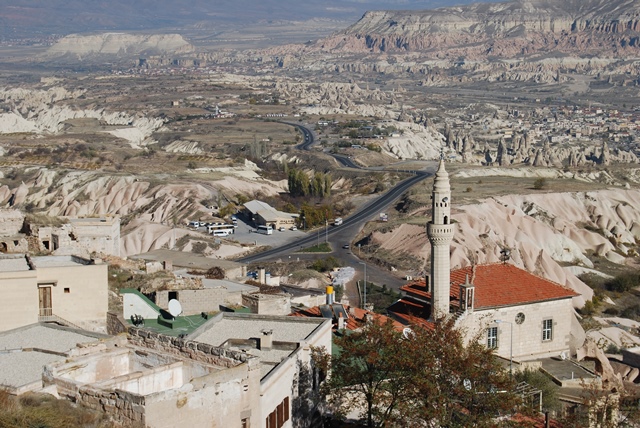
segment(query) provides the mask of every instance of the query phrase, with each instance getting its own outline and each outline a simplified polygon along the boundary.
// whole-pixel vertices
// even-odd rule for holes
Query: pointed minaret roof
[[[435,175],[434,186],[434,191],[450,191],[449,175],[445,168],[445,163],[443,158],[441,157],[438,168]]]

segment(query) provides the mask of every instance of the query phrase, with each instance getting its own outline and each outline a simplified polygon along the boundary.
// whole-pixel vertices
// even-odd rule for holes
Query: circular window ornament
[[[516,324],[521,324],[524,322],[525,318],[525,314],[521,312],[520,312],[515,316],[515,320]]]

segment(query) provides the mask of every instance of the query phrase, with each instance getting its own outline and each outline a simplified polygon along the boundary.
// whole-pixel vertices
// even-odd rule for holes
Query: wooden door
[[[52,304],[51,291],[51,287],[39,287],[39,316],[52,316]]]

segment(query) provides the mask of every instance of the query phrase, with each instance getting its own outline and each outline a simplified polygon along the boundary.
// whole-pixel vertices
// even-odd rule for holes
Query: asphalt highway
[[[316,244],[318,241],[331,243],[332,247],[336,256],[347,259],[357,267],[360,262],[355,256],[356,249],[342,249],[343,245],[350,243],[365,222],[376,218],[390,206],[405,192],[414,185],[432,175],[433,172],[398,170],[412,175],[400,182],[379,197],[364,205],[351,215],[343,219],[343,224],[339,226],[327,226],[322,230],[318,230],[305,237],[284,245],[238,259],[239,262],[247,263],[277,259],[287,257],[303,248]],[[389,286],[396,288],[400,281],[387,272],[381,270],[374,266],[367,265],[368,272],[368,280],[377,283],[385,283]],[[282,122],[297,128],[303,135],[304,141],[296,147],[301,150],[308,150],[315,141],[313,132],[302,124]],[[343,155],[331,154],[342,166],[362,169],[349,158]]]

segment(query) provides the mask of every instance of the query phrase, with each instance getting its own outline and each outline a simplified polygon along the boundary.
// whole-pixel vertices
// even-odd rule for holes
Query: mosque
[[[435,177],[432,194],[432,219],[427,225],[427,233],[431,246],[431,268],[429,277],[408,283],[401,288],[406,295],[388,309],[389,314],[401,323],[427,325],[452,317],[456,326],[464,330],[468,339],[480,338],[501,357],[523,361],[549,357],[563,357],[571,355],[584,342],[584,333],[576,318],[571,299],[578,293],[561,285],[532,274],[507,262],[483,265],[474,265],[450,271],[450,245],[454,235],[455,225],[451,218],[451,187],[443,159],[441,159]]]

